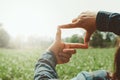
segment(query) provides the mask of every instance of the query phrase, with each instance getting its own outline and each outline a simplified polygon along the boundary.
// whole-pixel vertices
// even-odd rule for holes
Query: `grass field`
[[[73,77],[77,75],[79,72],[84,70],[87,71],[92,71],[100,69],[105,69],[111,71],[112,71],[113,62],[114,54],[116,49],[115,48],[111,48],[109,49],[92,49],[82,50],[78,50],[76,54],[72,56],[72,57],[69,63],[62,65],[57,65],[57,71],[61,80],[68,80]],[[0,80],[33,80],[34,68],[34,66],[36,62],[40,56],[40,54],[44,51],[38,50],[23,50],[5,49],[0,49]]]

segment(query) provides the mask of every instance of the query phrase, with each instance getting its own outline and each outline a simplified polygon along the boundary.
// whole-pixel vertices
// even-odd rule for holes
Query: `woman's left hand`
[[[74,55],[76,52],[76,48],[84,48],[84,49],[89,47],[84,45],[85,44],[75,43],[65,43],[61,41],[61,31],[59,27],[57,30],[55,42],[54,40],[53,44],[47,49],[50,51],[52,51],[56,58],[57,62],[57,64],[61,64],[69,62],[70,59],[73,53]]]

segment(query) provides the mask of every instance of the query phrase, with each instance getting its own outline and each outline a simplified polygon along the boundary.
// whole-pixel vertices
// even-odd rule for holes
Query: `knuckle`
[[[83,14],[79,17],[83,18],[86,17],[86,16],[87,15]]]

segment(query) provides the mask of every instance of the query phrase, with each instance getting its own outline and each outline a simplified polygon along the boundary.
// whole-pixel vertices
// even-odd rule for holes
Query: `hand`
[[[72,20],[72,23],[59,26],[61,27],[59,28],[82,28],[86,30],[86,34],[85,37],[84,42],[86,45],[89,41],[92,34],[92,33],[96,31],[96,18],[97,12],[93,12],[87,11],[86,12],[82,12],[78,17]]]
[[[75,44],[71,43],[65,43],[61,41],[61,30],[58,28],[56,35],[56,38],[54,42],[48,49],[50,51],[52,51],[56,58],[57,62],[57,64],[60,64],[67,63],[70,59],[73,53],[74,55],[76,52],[76,48],[85,48],[87,47],[82,44],[76,43]]]

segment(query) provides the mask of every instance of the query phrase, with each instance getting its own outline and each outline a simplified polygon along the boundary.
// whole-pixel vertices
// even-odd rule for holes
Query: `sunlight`
[[[70,0],[62,0],[58,1],[54,0],[47,1],[49,0],[19,0],[21,1],[15,0],[1,0],[0,3],[0,23],[4,25],[3,26],[8,32],[12,37],[16,37],[18,35],[22,35],[27,37],[28,36],[33,35],[51,37],[53,38],[55,34],[57,25],[59,25],[69,23],[73,20],[72,19],[76,17],[83,11],[89,10],[94,11],[104,10],[118,12],[116,11],[120,12],[118,6],[119,8],[119,5],[120,1],[116,0],[112,1],[107,0],[106,1],[102,1],[90,0],[92,1],[86,0],[76,0],[78,1]],[[67,33],[63,35],[65,36],[69,36],[68,33]],[[73,34],[72,31],[69,34]],[[107,2],[109,1],[109,5]],[[76,30],[75,32],[77,32]],[[81,32],[83,32],[82,30]],[[94,3],[96,4],[93,4]]]

